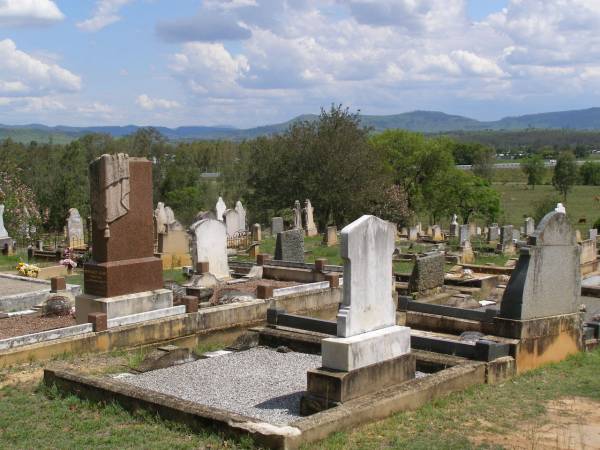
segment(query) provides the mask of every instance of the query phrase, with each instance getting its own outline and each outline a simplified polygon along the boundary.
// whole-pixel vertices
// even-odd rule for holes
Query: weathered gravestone
[[[510,319],[523,320],[551,316],[576,313],[580,303],[581,277],[579,263],[579,248],[576,242],[574,233],[565,213],[551,212],[544,217],[528,241],[528,246],[521,248],[519,258],[503,296],[500,313],[500,317]]]
[[[277,260],[297,262],[304,262],[304,230],[300,229],[295,229],[278,233],[277,236],[274,259]]]
[[[5,205],[2,203],[4,199],[4,193],[0,189],[0,250],[5,251],[5,247],[8,254],[12,245],[12,240],[9,236],[7,231],[4,225],[4,217]]]
[[[422,294],[443,287],[445,271],[444,272],[445,257],[443,253],[436,253],[416,258],[412,273],[409,279],[409,293],[417,292]]]
[[[452,237],[454,237],[458,236],[459,225],[457,219],[457,215],[455,214],[453,214],[452,219],[450,225],[450,236]]]
[[[513,254],[515,251],[515,247],[513,241],[513,225],[506,225],[501,227],[500,241],[499,246],[499,250],[506,254]]]
[[[513,228],[513,232],[512,237],[513,241],[519,241],[521,238],[521,231],[516,229],[517,228]]]
[[[471,240],[470,239],[471,234],[470,231],[470,226],[467,224],[462,224],[464,225],[460,225],[459,232],[459,246],[464,247],[466,242]]]
[[[85,245],[84,230],[82,219],[77,209],[75,208],[69,208],[69,215],[67,221],[67,237],[69,244],[69,248],[77,247],[81,247]]]
[[[432,234],[431,236],[433,241],[440,241],[444,240],[444,237],[440,226],[438,225],[433,225],[432,228]]]
[[[593,229],[589,229],[589,239],[592,240],[596,241],[597,240],[598,230],[595,228],[591,228]]]
[[[255,242],[259,242],[262,240],[262,236],[261,225],[257,223],[255,223],[252,228],[252,241]]]
[[[328,408],[399,383],[414,377],[416,362],[415,356],[410,351],[410,328],[396,325],[396,306],[393,297],[392,257],[396,232],[396,226],[373,216],[364,216],[342,229],[341,235],[341,253],[344,263],[343,301],[337,316],[337,337],[322,339],[322,368],[307,371],[307,392],[301,401],[301,412],[305,414]]]
[[[488,243],[495,243],[499,240],[500,234],[500,230],[497,224],[493,223],[488,229]]]
[[[111,318],[172,306],[172,291],[163,290],[162,261],[154,256],[154,247],[152,185],[152,163],[144,158],[131,158],[124,154],[103,155],[90,163],[90,194],[92,218],[92,261],[84,265],[84,294],[76,299],[77,323],[85,323],[89,312],[104,312]]]
[[[224,215],[227,209],[227,207],[224,201],[220,195],[219,197],[215,207],[216,217],[218,220],[223,221],[224,219]]]
[[[192,235],[192,259],[195,268],[199,262],[208,262],[209,266],[209,272],[219,279],[229,278],[230,275],[229,270],[227,252],[227,234],[225,225],[221,221],[210,219],[205,219],[193,224],[190,228]]]
[[[294,202],[294,206],[292,210],[293,214],[293,228],[296,229],[302,229],[302,210],[299,199]]]
[[[336,245],[337,245],[338,241],[337,234],[337,227],[335,226],[328,226],[326,232],[324,235],[324,245],[328,246],[329,247]]]
[[[408,231],[408,240],[411,241],[418,241],[418,228],[416,227],[410,227]]]
[[[238,221],[239,231],[244,231],[247,229],[246,218],[246,211],[241,202],[239,199],[236,203],[235,210],[237,211],[238,215]]]
[[[240,220],[240,216],[238,212],[234,209],[228,209],[224,214],[224,220],[226,227],[227,236],[233,237],[235,233],[241,231]]]
[[[157,237],[157,253],[161,254],[161,259],[163,263],[163,268],[187,266],[192,263],[190,255],[190,236],[180,222],[176,220],[173,210],[160,201],[154,213]]]
[[[524,234],[528,236],[532,235],[534,233],[535,229],[535,222],[533,218],[529,217],[525,219],[524,226]]]
[[[284,231],[284,225],[283,218],[281,217],[273,217],[271,223],[271,234],[276,237],[278,233]]]
[[[306,235],[310,237],[318,235],[318,231],[315,223],[314,222],[314,209],[311,204],[310,200],[306,199],[305,201],[305,205],[303,209],[304,219],[304,227]]]

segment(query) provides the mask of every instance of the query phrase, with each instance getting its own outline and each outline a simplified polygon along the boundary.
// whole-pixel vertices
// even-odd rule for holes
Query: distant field
[[[500,192],[503,214],[500,221],[517,225],[521,225],[524,217],[534,214],[536,203],[548,197],[560,198],[553,186],[547,185],[536,186],[534,191],[524,183],[494,183],[494,187]],[[575,186],[569,195],[566,204],[567,213],[576,227],[582,231],[587,231],[600,216],[600,202],[595,201],[595,197],[600,195],[600,186]],[[586,219],[586,224],[578,224],[579,219]]]

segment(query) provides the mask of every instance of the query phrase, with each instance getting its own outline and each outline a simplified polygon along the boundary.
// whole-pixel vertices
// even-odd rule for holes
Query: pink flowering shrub
[[[39,229],[41,223],[41,219],[36,197],[32,189],[26,185],[14,174],[10,174],[0,171],[0,203],[5,204],[4,219],[4,224],[10,236],[14,238],[22,238],[26,236],[28,231],[30,235],[34,235],[33,230]]]

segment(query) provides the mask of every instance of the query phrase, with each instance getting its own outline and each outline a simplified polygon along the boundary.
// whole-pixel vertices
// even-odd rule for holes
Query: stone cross
[[[302,209],[300,203],[300,201],[296,200],[294,204],[293,210],[293,221],[294,219],[293,228],[296,229],[302,229]]]
[[[215,207],[216,215],[216,216],[218,220],[222,221],[224,220],[223,216],[227,209],[227,207],[224,201],[220,195],[219,197]]]

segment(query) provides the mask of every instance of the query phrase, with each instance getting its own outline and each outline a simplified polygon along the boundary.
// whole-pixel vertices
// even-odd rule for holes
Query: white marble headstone
[[[4,225],[4,221],[3,217],[5,206],[2,204],[0,204],[0,238],[6,238],[8,237],[8,233]]]
[[[241,202],[239,199],[236,203],[235,210],[237,211],[239,218],[238,216],[239,222],[239,230],[245,231],[247,229],[246,222],[246,211]]]
[[[230,277],[227,254],[227,237],[225,224],[220,221],[213,219],[203,219],[193,224],[190,229],[193,235],[192,242],[192,258],[195,267],[198,262],[203,262],[208,261],[209,265],[209,272],[216,277],[221,279]]]
[[[228,209],[223,216],[225,223],[227,236],[232,237],[236,232],[240,231],[240,216],[238,212],[234,209]]]
[[[84,229],[82,221],[80,214],[76,208],[70,208],[69,211],[69,216],[67,220],[67,233],[69,242],[77,241],[81,241],[81,244],[83,244],[84,236]]]

